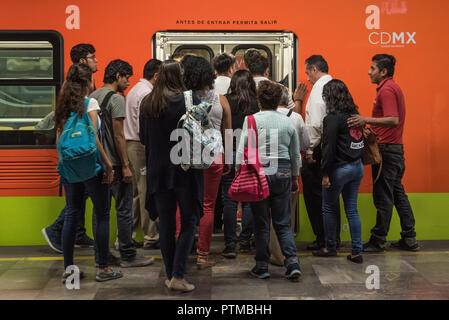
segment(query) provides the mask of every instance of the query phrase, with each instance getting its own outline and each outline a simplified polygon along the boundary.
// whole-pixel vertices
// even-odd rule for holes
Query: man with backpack
[[[98,101],[101,111],[101,116],[100,133],[103,146],[107,155],[112,163],[114,174],[114,179],[111,185],[111,193],[115,200],[116,206],[119,249],[121,258],[120,267],[140,267],[150,265],[154,260],[153,258],[147,259],[143,257],[137,256],[136,248],[132,238],[133,220],[133,213],[132,206],[133,198],[132,175],[126,150],[126,142],[124,132],[124,120],[126,116],[126,111],[125,98],[119,93],[123,93],[129,86],[129,77],[133,75],[132,67],[125,61],[118,59],[110,62],[105,69],[104,80],[104,86],[93,92],[90,96]]]

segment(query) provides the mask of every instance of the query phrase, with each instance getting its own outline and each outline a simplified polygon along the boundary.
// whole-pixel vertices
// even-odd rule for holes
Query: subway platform
[[[315,257],[305,250],[307,243],[297,243],[302,275],[299,282],[291,282],[284,277],[285,268],[270,265],[271,278],[263,280],[250,277],[249,271],[255,263],[253,254],[239,254],[236,259],[226,259],[221,256],[223,245],[223,234],[214,234],[212,242],[211,253],[218,262],[213,268],[198,270],[195,263],[196,256],[192,254],[188,262],[186,279],[196,285],[196,290],[188,293],[171,292],[164,286],[165,274],[160,250],[138,250],[141,255],[155,258],[154,264],[140,268],[121,268],[124,274],[122,279],[100,283],[94,280],[96,270],[92,248],[75,250],[75,263],[85,274],[85,278],[80,281],[80,290],[69,290],[62,284],[63,260],[62,255],[54,253],[48,246],[8,247],[0,247],[0,300],[176,300],[349,300],[449,300],[449,241],[420,241],[421,252],[407,252],[389,248],[385,253],[364,254],[364,262],[361,266],[350,262],[345,258],[350,251],[350,242],[343,243],[338,257],[330,258]],[[111,249],[114,254],[119,254]]]

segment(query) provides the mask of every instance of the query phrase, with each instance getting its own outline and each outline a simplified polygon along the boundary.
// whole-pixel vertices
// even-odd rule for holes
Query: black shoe
[[[323,248],[324,246],[325,245],[320,244],[315,241],[312,244],[307,246],[307,250],[319,250]]]
[[[110,252],[109,251],[107,260],[108,266],[120,266],[121,260],[120,258],[115,256]],[[96,265],[97,269],[99,266],[97,263]]]
[[[251,245],[249,244],[240,244],[239,247],[239,253],[249,253],[251,250]]]
[[[323,249],[321,249],[312,252],[313,256],[322,257],[335,257],[337,256],[337,252],[335,251],[329,251],[329,249],[326,253]]]
[[[363,252],[369,252],[373,253],[378,252],[384,252],[385,250],[385,249],[381,247],[377,244],[374,243],[370,241],[364,244],[363,245]]]
[[[132,238],[133,243],[136,248],[141,248],[145,245],[144,244],[143,242],[138,242],[133,239]]]
[[[161,241],[157,240],[156,241],[149,243],[143,245],[143,249],[148,250],[155,250],[160,249],[160,242]]]
[[[226,246],[222,253],[222,256],[229,259],[233,259],[236,258],[237,253],[236,252],[235,244],[231,245],[226,245]]]
[[[75,243],[75,247],[81,248],[85,248],[94,247],[94,240],[89,237],[84,233],[84,234],[76,239]]]
[[[415,252],[420,250],[419,244],[414,240],[412,245],[410,245],[406,243],[407,241],[403,239],[400,239],[399,241],[391,243],[391,247],[396,248],[402,250],[410,251],[414,251]],[[410,242],[412,242],[411,240]]]
[[[288,266],[285,274],[286,278],[292,281],[297,282],[301,274],[300,268],[298,264],[295,263]]]
[[[270,272],[269,274],[268,269],[261,269],[256,266],[250,271],[250,274],[254,277],[261,279],[266,279],[270,277]]]
[[[362,264],[363,262],[363,258],[361,254],[357,255],[353,257],[350,255],[347,256],[347,259],[353,262],[358,264]]]

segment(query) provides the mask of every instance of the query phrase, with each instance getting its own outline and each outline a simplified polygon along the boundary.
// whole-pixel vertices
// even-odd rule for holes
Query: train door
[[[252,48],[259,50],[264,56],[268,58],[270,63],[269,72],[269,78],[274,81],[282,83],[291,89],[296,86],[297,72],[296,64],[297,62],[297,40],[295,35],[290,32],[179,32],[165,31],[156,33],[153,38],[152,48],[153,56],[158,59],[163,60],[169,59],[174,54],[180,54],[182,55],[190,53],[203,57],[210,61],[216,56],[224,52],[231,53],[236,57],[236,65],[237,69],[241,69],[246,68],[242,57],[247,49]]]
[[[52,128],[37,129],[36,125],[55,109],[56,96],[63,79],[63,40],[60,34],[55,31],[18,31],[0,31],[0,179],[0,196],[45,196],[58,194],[59,178],[56,168],[58,158],[55,148],[55,134]]]

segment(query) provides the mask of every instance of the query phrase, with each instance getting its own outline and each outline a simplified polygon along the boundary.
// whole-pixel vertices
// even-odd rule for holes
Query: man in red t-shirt
[[[390,244],[394,247],[405,250],[416,251],[420,249],[416,240],[415,221],[412,209],[402,183],[405,168],[402,136],[405,119],[405,105],[404,98],[401,88],[393,81],[394,69],[396,60],[393,56],[385,54],[377,54],[372,59],[372,64],[368,74],[371,78],[371,82],[378,85],[377,92],[371,117],[364,117],[360,115],[354,115],[348,119],[348,126],[353,127],[363,126],[370,123],[372,129],[378,136],[378,143],[382,158],[382,169],[378,180],[373,186],[373,198],[377,211],[376,225],[372,228],[370,241],[363,245],[363,252],[381,252],[385,251],[386,237],[388,233],[392,215],[393,207],[396,207],[400,220],[402,230],[400,241]],[[372,165],[372,177],[377,177],[381,165]]]

